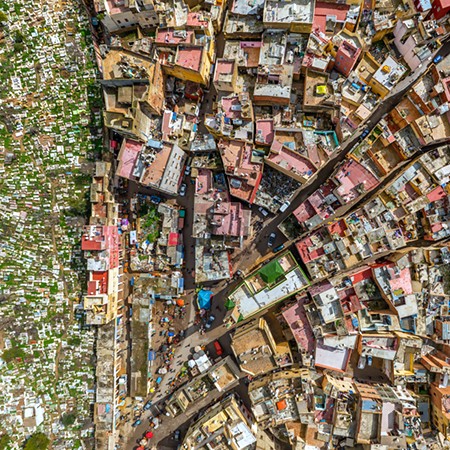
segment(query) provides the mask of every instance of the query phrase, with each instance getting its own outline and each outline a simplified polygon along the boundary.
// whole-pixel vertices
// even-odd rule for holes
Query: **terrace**
[[[338,187],[335,192],[342,200],[342,204],[345,204],[354,200],[359,197],[364,193],[370,192],[375,187],[379,184],[378,179],[366,168],[354,160],[347,160],[334,176]]]
[[[316,167],[307,159],[303,156],[276,141],[275,140],[271,147],[269,155],[266,158],[266,163],[299,181],[304,183],[317,171]]]
[[[306,277],[296,263],[291,253],[287,252],[268,263],[245,279],[243,283],[228,297],[237,306],[239,311],[243,318],[249,317],[258,311],[266,308],[282,299],[287,297],[307,287],[309,283]]]
[[[177,53],[176,55],[175,64],[179,66],[196,72],[200,71],[203,55],[203,47],[178,47]]]
[[[314,6],[315,2],[311,0],[296,0],[292,2],[288,1],[282,1],[266,0],[265,5],[263,19],[267,26],[275,24],[286,24],[288,28],[292,22],[296,22],[309,25],[313,23],[314,11]]]

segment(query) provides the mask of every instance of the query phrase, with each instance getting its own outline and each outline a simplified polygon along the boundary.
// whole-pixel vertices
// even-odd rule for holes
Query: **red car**
[[[217,356],[221,356],[223,354],[223,350],[219,342],[217,341],[214,342],[214,347],[217,354]]]

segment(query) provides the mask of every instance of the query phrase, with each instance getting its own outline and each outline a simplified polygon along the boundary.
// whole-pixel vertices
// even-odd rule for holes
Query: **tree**
[[[1,11],[0,12],[0,23],[8,22],[7,21],[8,19],[5,13]],[[1,450],[1,446],[0,448]]]
[[[24,350],[18,347],[12,347],[12,348],[5,350],[2,355],[2,358],[7,364],[17,358],[24,358],[27,356]]]
[[[61,419],[61,423],[66,427],[74,424],[76,419],[76,415],[73,413],[67,413],[69,414],[64,414]]]
[[[45,450],[47,449],[50,442],[50,439],[43,433],[39,432],[34,434],[26,441],[24,448],[24,450]]]
[[[8,446],[11,441],[10,435],[4,434],[0,437],[0,450],[5,450]]]
[[[19,31],[16,31],[14,38],[14,42],[19,44],[24,42],[24,38],[23,34]]]

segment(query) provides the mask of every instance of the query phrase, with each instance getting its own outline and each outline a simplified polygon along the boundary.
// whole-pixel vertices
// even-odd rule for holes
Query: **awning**
[[[284,398],[283,400],[276,403],[277,409],[280,411],[286,409],[287,406],[286,401]]]
[[[225,304],[225,308],[228,310],[232,310],[235,306],[235,304],[231,299],[227,299],[226,303]]]
[[[168,244],[170,246],[174,246],[178,245],[179,239],[179,234],[175,232],[171,232],[169,235],[169,239]]]
[[[211,302],[212,292],[211,290],[207,290],[201,289],[203,290],[200,290],[197,297],[198,299],[198,304],[200,309],[204,309],[209,310],[211,307]]]

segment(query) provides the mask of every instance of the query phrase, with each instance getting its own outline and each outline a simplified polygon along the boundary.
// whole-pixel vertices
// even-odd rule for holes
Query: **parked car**
[[[279,212],[282,213],[287,210],[287,209],[290,205],[290,202],[289,201],[285,201],[281,206],[279,209]]]
[[[218,340],[214,341],[214,346],[217,356],[221,356],[223,354],[223,350],[219,342],[217,341]]]
[[[136,420],[136,421],[132,423],[132,427],[136,427],[140,425],[142,423],[140,419]]]
[[[440,55],[436,56],[433,60],[433,63],[436,64],[438,64],[441,60],[442,62],[443,57]]]
[[[143,409],[146,411],[150,409],[152,405],[152,402],[151,401],[147,401],[144,406]]]
[[[180,430],[176,430],[174,434],[174,438],[176,441],[180,441],[181,435],[181,434]]]
[[[184,183],[182,183],[179,190],[179,195],[181,196],[185,196],[186,194],[187,189],[187,185]]]
[[[162,199],[159,196],[153,195],[149,197],[151,198],[150,199],[152,203],[157,204],[161,203]]]
[[[185,169],[185,173],[184,171],[185,176],[189,176],[191,172],[191,166],[189,165],[187,165]]]
[[[269,236],[268,242],[268,246],[271,247],[272,247],[274,243],[276,238],[276,235],[273,231]]]
[[[286,247],[284,246],[286,245],[282,244],[272,249],[273,253],[276,253],[284,249]]]
[[[205,326],[207,329],[211,328],[212,324],[214,321],[215,320],[215,316],[214,315],[210,315]]]
[[[267,210],[262,207],[259,207],[258,210],[264,217],[267,217],[269,213],[268,212]]]
[[[365,128],[361,136],[361,139],[363,139],[370,133],[370,129],[366,128],[366,130]]]

